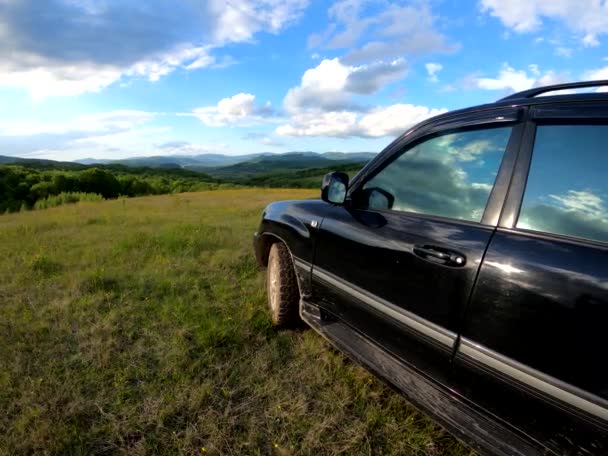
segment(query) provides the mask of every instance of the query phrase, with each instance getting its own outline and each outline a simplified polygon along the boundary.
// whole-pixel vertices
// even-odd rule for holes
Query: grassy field
[[[264,274],[256,269],[250,241],[263,207],[272,200],[317,196],[317,190],[228,190],[75,204],[51,209],[0,216],[0,454],[224,454],[228,455],[431,454],[470,454],[466,448],[364,370],[345,359],[311,330],[274,331],[265,308]]]

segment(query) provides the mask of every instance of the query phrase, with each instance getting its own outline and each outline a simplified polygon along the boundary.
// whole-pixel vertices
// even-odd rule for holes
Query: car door
[[[466,317],[456,361],[462,369],[459,387],[463,394],[542,441],[561,442],[560,446],[572,446],[573,452],[586,451],[597,455],[607,450],[605,438],[599,428],[608,429],[608,366],[605,361],[605,351],[608,344],[608,146],[608,104],[540,105],[531,111],[531,119],[526,128],[522,150],[497,231],[488,247]],[[520,394],[516,391],[528,391],[539,400],[530,400],[530,394]]]
[[[331,316],[337,317],[402,359],[435,376],[445,373],[445,364],[452,352],[464,306],[469,297],[481,259],[497,221],[496,202],[504,195],[522,130],[518,122],[519,112],[514,109],[480,113],[430,126],[397,142],[375,162],[370,164],[349,189],[346,205],[330,207],[318,230],[312,273],[312,299]]]

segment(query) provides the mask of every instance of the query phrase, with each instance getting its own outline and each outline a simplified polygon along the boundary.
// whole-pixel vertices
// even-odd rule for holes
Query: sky
[[[310,151],[375,152],[382,150],[392,139],[417,122],[445,111],[496,100],[510,93],[540,85],[588,79],[608,79],[608,0],[415,0],[409,1],[357,0],[0,0],[0,155],[68,160],[90,157],[116,159],[137,156],[216,153],[231,155],[264,152]]]

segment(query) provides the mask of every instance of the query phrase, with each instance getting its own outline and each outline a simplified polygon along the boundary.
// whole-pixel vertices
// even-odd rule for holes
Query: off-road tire
[[[268,259],[267,276],[267,285],[268,303],[270,310],[273,325],[277,327],[291,326],[299,322],[299,303],[300,295],[296,276],[291,256],[286,246],[281,242],[277,242],[271,245]]]

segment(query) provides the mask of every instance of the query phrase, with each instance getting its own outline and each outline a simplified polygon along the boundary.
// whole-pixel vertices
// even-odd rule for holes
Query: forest
[[[176,193],[234,187],[234,184],[224,183],[205,174],[176,168],[134,168],[121,165],[107,165],[91,167],[75,166],[70,169],[60,166],[36,165],[28,164],[26,165],[0,165],[0,213],[47,207],[81,200],[106,199],[113,198]]]

